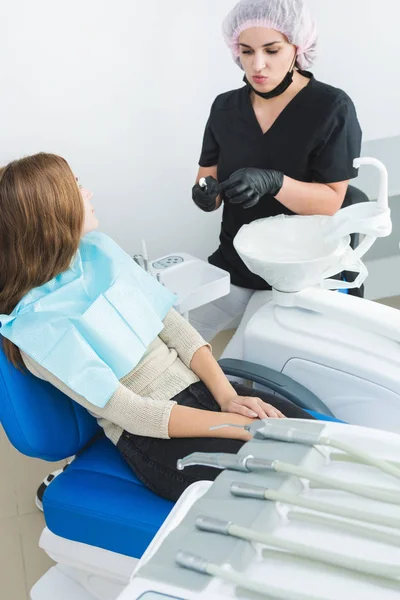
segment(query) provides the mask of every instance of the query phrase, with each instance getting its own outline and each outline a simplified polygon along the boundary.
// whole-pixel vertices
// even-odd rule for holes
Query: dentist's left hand
[[[244,208],[252,208],[258,203],[261,197],[267,194],[274,196],[278,194],[282,187],[284,182],[284,174],[274,170],[265,170],[254,168],[242,168],[233,173],[227,180],[220,184],[220,191],[224,198],[233,204],[242,204]]]

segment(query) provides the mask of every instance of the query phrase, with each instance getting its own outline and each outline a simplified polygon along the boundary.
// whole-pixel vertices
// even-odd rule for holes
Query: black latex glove
[[[276,196],[281,189],[283,184],[284,174],[274,170],[263,170],[255,168],[242,168],[233,173],[228,180],[220,184],[220,191],[228,201],[234,204],[243,204],[244,209],[254,207],[265,194]]]
[[[198,182],[192,189],[192,198],[196,205],[202,210],[206,212],[213,212],[216,208],[216,200],[218,196],[220,191],[220,187],[216,179],[211,176],[205,178],[207,186],[203,189]]]

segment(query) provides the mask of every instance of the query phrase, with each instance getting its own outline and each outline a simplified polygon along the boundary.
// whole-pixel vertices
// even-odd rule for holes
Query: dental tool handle
[[[208,574],[232,582],[240,589],[246,590],[266,597],[272,600],[326,600],[326,598],[312,594],[299,592],[269,585],[265,583],[252,580],[243,577],[243,574],[233,572],[217,566],[210,564],[207,570]]]
[[[273,465],[274,461],[272,460],[255,458],[251,457],[246,457],[245,464],[248,471],[260,471],[258,470],[265,471],[273,471]]]
[[[377,530],[358,523],[354,523],[346,521],[330,516],[297,511],[292,509],[287,511],[287,518],[292,521],[304,522],[346,531],[364,538],[371,539],[383,543],[392,545],[396,547],[400,547],[400,534]],[[203,531],[216,533],[227,536],[230,532],[231,522],[225,522],[219,519],[205,516],[201,516],[196,519],[196,528]],[[357,511],[350,511],[355,513]]]
[[[231,484],[230,490],[233,496],[271,501],[307,509],[340,517],[392,528],[400,529],[400,518],[392,517],[383,514],[379,514],[329,503],[321,501],[295,494],[291,494],[258,486],[240,483],[235,482]]]
[[[373,524],[393,528],[400,529],[400,518],[387,516],[386,514],[378,514],[371,512],[358,509],[354,509],[336,504],[332,504],[306,497],[267,489],[264,492],[264,498],[267,500],[295,506],[344,518],[355,520],[369,524]]]
[[[374,467],[387,474],[400,479],[400,469],[384,460],[373,457],[366,452],[361,451],[351,445],[336,439],[324,436],[321,436],[320,440],[320,444],[332,447],[342,451],[358,459],[364,463]]]
[[[179,459],[177,463],[177,469],[182,470],[187,467],[192,466],[204,466],[222,469],[237,470],[235,471],[247,472],[248,470],[246,464],[246,460],[250,457],[241,457],[235,454],[221,453],[206,453],[196,452],[182,459]]]
[[[318,547],[312,547],[308,545],[281,538],[276,536],[259,532],[255,530],[245,528],[234,524],[229,524],[229,534],[235,537],[249,541],[263,544],[283,550],[300,557],[316,562],[335,566],[344,569],[374,576],[395,579],[400,576],[400,567],[396,564],[387,564],[379,562],[347,556]]]
[[[227,521],[201,516],[196,519],[196,527],[203,531],[231,536],[251,542],[259,543],[274,548],[288,552],[291,554],[316,562],[335,566],[340,568],[378,577],[396,578],[400,576],[400,567],[396,564],[387,564],[377,561],[373,561],[354,557],[346,556],[341,553],[331,551],[321,547],[314,547],[270,534],[247,528],[241,526]]]
[[[297,443],[312,446],[318,444],[320,439],[320,433],[310,433],[304,432],[294,427],[289,427],[285,429],[281,426],[272,424],[266,421],[265,426],[261,426],[257,429],[252,424],[247,427],[255,439],[268,439],[285,442]]]
[[[374,488],[368,488],[360,485],[343,482],[334,479],[294,465],[278,461],[274,461],[274,467],[277,472],[284,473],[297,476],[301,479],[306,479],[314,483],[325,486],[328,488],[336,489],[371,499],[396,505],[400,505],[400,494]]]
[[[294,521],[313,524],[319,526],[326,527],[330,527],[336,530],[341,530],[360,537],[373,540],[382,543],[391,545],[396,547],[400,547],[400,535],[398,534],[379,530],[359,524],[341,520],[327,516],[317,515],[312,513],[289,510],[287,514],[288,521]]]
[[[305,594],[298,592],[272,586],[264,583],[251,580],[244,577],[242,573],[237,573],[231,570],[226,569],[211,563],[197,556],[184,552],[179,552],[175,558],[177,564],[182,567],[202,574],[207,574],[211,576],[219,578],[224,581],[228,581],[236,585],[241,589],[259,594],[277,600],[327,600],[320,596],[316,596],[308,592]]]
[[[344,452],[330,452],[330,460],[336,462],[342,462],[358,464],[364,464],[364,460],[358,459],[352,455],[351,456],[343,453]],[[387,463],[400,469],[400,462],[393,460],[386,460]]]
[[[382,459],[375,458],[366,452],[359,450],[356,447],[331,437],[325,436],[318,433],[309,433],[301,431],[298,427],[290,426],[285,428],[270,421],[264,420],[257,424],[258,428],[253,424],[247,427],[256,439],[270,439],[285,442],[290,442],[302,444],[310,446],[319,445],[323,445],[341,450],[346,453],[358,459],[363,463],[372,466],[385,473],[400,479],[400,469],[386,461]],[[248,465],[250,469],[250,461]]]

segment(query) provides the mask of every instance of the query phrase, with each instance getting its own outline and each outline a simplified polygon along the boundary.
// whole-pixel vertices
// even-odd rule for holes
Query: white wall
[[[82,182],[93,189],[102,229],[110,234],[130,253],[140,251],[140,238],[146,237],[151,257],[182,248],[204,258],[216,245],[220,214],[203,214],[191,203],[191,187],[196,173],[202,135],[211,102],[218,93],[241,85],[241,73],[231,60],[220,34],[221,21],[234,2],[230,0],[177,0],[144,2],[137,0],[0,0],[1,113],[0,162],[42,150],[61,154],[67,159]],[[396,77],[399,39],[394,12],[399,0],[380,0],[379,7],[385,28],[379,27],[375,4],[366,0],[313,0],[321,29],[321,55],[315,71],[320,78],[345,88],[355,100],[367,139],[400,133],[399,90]]]
[[[399,29],[400,7],[399,0],[309,0],[317,20],[320,36],[319,58],[314,71],[318,78],[344,89],[354,100],[363,130],[365,141],[400,135],[400,87],[399,80],[400,40]]]

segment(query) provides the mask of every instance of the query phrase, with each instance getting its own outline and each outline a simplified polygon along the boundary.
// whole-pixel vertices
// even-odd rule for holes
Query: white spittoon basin
[[[248,268],[268,282],[275,289],[288,292],[295,292],[318,284],[325,278],[340,272],[340,264],[348,252],[350,239],[349,235],[336,239],[326,239],[325,232],[325,225],[330,217],[318,216],[290,216],[281,215],[271,218],[260,219],[242,227],[234,241],[235,248]]]

